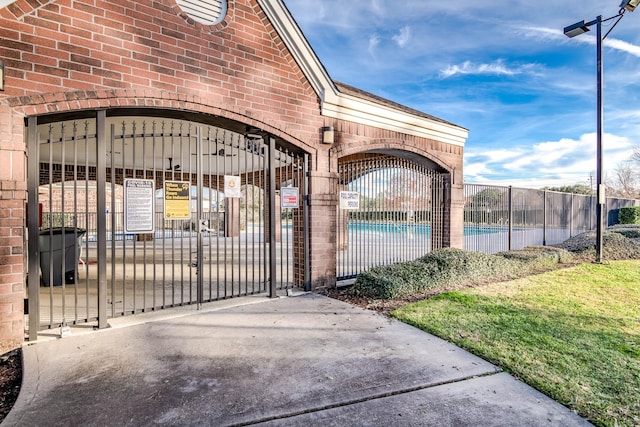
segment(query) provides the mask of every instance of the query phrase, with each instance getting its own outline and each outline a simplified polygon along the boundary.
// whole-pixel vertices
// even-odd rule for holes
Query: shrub
[[[526,255],[529,261],[510,259],[504,256],[493,255],[450,248],[435,251],[415,261],[399,263],[387,266],[376,267],[359,275],[351,292],[357,295],[375,299],[387,299],[434,291],[440,291],[463,285],[471,285],[485,282],[515,278],[547,265],[553,260],[557,261],[560,257],[561,250],[533,249]],[[567,255],[562,255],[563,260]]]
[[[617,230],[624,230],[621,228],[613,228],[612,231],[608,230],[603,232],[603,257],[608,260],[640,259],[640,244],[635,243]],[[588,258],[595,257],[596,233],[591,231],[573,237],[556,246],[574,253],[579,257]]]
[[[375,299],[389,299],[410,294],[415,292],[420,289],[425,290],[433,283],[429,279],[437,276],[433,264],[428,264],[417,261],[412,261],[393,264],[388,266],[381,266],[375,267],[359,275],[354,286],[351,290],[355,295],[363,296]]]
[[[640,207],[636,206],[637,207],[624,207],[619,209],[618,220],[619,224],[640,224]]]
[[[640,224],[631,224],[619,225],[621,224],[610,227],[608,230],[622,235],[630,239],[635,239],[640,238]]]
[[[496,256],[501,256],[512,261],[521,263],[519,270],[520,274],[531,273],[550,268],[559,263],[567,263],[573,260],[573,254],[566,250],[557,247],[531,246],[523,249],[497,253]]]

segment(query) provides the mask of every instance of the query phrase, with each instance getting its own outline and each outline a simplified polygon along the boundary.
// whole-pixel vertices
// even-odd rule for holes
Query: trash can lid
[[[87,230],[73,227],[55,227],[53,228],[43,229],[38,233],[41,235],[47,235],[70,234],[77,234],[79,237],[86,233]]]

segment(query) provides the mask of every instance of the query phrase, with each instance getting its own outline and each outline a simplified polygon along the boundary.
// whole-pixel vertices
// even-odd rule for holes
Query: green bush
[[[624,207],[619,209],[618,220],[619,224],[640,224],[640,206],[634,207]]]
[[[461,286],[478,284],[490,281],[507,280],[547,268],[559,262],[566,262],[572,257],[568,252],[557,248],[531,247],[523,250],[506,252],[494,255],[451,248],[437,250],[415,261],[398,263],[393,265],[376,267],[359,275],[351,291],[356,295],[374,299],[388,299],[433,291],[441,291]]]
[[[620,225],[620,224],[608,228],[608,230],[622,235],[628,238],[633,239],[640,238],[640,224],[630,224]]]
[[[567,263],[573,261],[573,255],[568,251],[557,247],[531,246],[520,250],[502,252],[495,254],[512,261],[519,262],[522,264],[519,270],[521,274],[530,273],[550,268],[559,263]]]
[[[634,230],[634,227],[614,227],[611,229],[603,232],[603,256],[605,260],[640,259],[640,244],[635,243],[628,237],[624,237],[625,229]],[[595,256],[596,232],[590,231],[573,237],[556,246],[569,251],[582,258],[592,258]],[[629,231],[628,235],[636,232]]]

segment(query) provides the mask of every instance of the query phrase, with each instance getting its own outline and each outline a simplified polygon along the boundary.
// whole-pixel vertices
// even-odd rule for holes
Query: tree
[[[638,186],[640,179],[640,177],[636,170],[633,166],[631,161],[626,161],[618,164],[615,170],[615,174],[611,186],[613,189],[612,195],[623,198],[634,198],[638,197]]]

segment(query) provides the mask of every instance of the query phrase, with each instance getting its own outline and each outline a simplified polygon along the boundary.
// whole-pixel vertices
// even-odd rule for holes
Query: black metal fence
[[[560,243],[576,235],[596,228],[596,218],[595,214],[596,196],[554,192],[550,191],[474,184],[465,184],[464,234],[465,238],[464,245],[465,249],[489,253],[519,249],[533,245],[548,245]],[[606,198],[605,211],[606,225],[612,225],[618,222],[618,212],[621,207],[640,205],[640,200]]]

